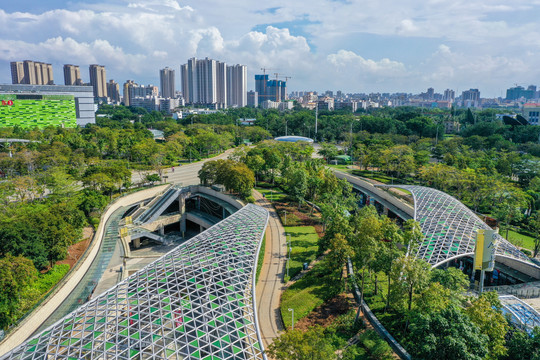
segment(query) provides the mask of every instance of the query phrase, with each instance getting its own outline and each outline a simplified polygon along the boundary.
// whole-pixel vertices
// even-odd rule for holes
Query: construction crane
[[[279,69],[266,68],[262,67],[264,68],[259,69],[263,71],[263,75],[267,74],[266,73],[266,70],[277,70]]]
[[[275,85],[276,89],[275,100],[276,102],[280,102],[281,99],[280,98],[279,93],[278,78],[279,75],[283,75],[279,73],[274,73],[274,74],[276,77],[276,83]]]

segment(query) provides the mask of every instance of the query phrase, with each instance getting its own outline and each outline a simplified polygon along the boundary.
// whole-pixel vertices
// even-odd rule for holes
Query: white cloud
[[[416,33],[418,30],[418,28],[413,21],[414,20],[408,19],[403,19],[399,24],[396,29],[396,32],[401,35],[406,35]]]
[[[211,57],[231,63],[247,64],[250,77],[262,67],[277,68],[276,72],[292,76],[291,89],[317,89],[334,86],[343,90],[387,90],[406,91],[412,87],[478,87],[519,82],[533,82],[540,77],[536,59],[540,56],[540,34],[535,15],[540,9],[540,0],[514,0],[510,6],[506,0],[456,0],[451,2],[439,0],[414,0],[348,1],[312,0],[309,6],[302,2],[275,0],[271,4],[242,0],[225,3],[221,0],[112,0],[101,3],[72,3],[70,9],[54,9],[39,13],[23,10],[12,13],[0,9],[0,65],[5,70],[0,73],[0,82],[9,82],[9,61],[29,58],[53,63],[57,68],[64,63],[78,63],[82,66],[95,62],[107,65],[108,75],[117,79],[144,77],[141,82],[157,81],[159,66],[179,66],[192,56]],[[416,38],[415,47],[407,48],[401,44]],[[259,31],[261,24],[275,24]],[[58,84],[62,75],[55,70]]]
[[[404,64],[400,62],[391,60],[387,58],[384,58],[378,61],[370,59],[366,59],[359,55],[351,51],[343,50],[339,50],[337,53],[328,55],[327,58],[331,65],[349,70],[358,70],[362,72],[366,72],[370,74],[374,74],[390,76],[396,76],[403,75],[406,69]]]

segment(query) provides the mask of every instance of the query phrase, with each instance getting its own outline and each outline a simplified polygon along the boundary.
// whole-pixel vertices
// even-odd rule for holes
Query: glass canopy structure
[[[83,359],[265,359],[259,333],[254,296],[256,261],[268,219],[268,212],[263,208],[250,204],[204,232],[191,239],[70,314],[37,336],[27,341],[1,359],[44,359],[48,358]]]
[[[432,188],[412,185],[379,185],[383,187],[391,187],[403,189],[411,192],[414,202],[414,219],[419,222],[424,238],[418,250],[416,256],[425,260],[434,267],[438,266],[453,259],[468,255],[473,255],[475,246],[475,235],[477,229],[491,229],[477,215],[455,198],[441,191]],[[520,250],[498,234],[496,256],[508,257],[535,266]]]
[[[534,328],[540,326],[540,314],[536,310],[526,303],[513,295],[500,295],[499,300],[501,301],[503,314],[509,318],[513,325],[527,332],[532,335]]]

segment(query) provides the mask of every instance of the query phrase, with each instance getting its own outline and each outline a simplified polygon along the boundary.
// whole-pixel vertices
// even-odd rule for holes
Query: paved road
[[[199,183],[198,172],[202,167],[205,162],[220,159],[226,159],[235,149],[230,149],[217,156],[194,163],[164,169],[164,176],[168,177],[163,179],[167,182],[176,184],[180,183],[185,186],[190,185],[198,185]],[[155,173],[155,171],[134,171],[132,175],[132,180],[133,184],[141,182],[142,177],[144,177],[146,173]]]
[[[286,247],[285,231],[277,214],[274,208],[268,200],[263,198],[260,193],[255,192],[256,204],[265,208],[269,211],[269,223],[267,227],[265,253],[259,280],[256,287],[256,296],[258,319],[263,343],[266,349],[283,329],[279,306],[281,294],[284,285],[282,281],[285,269]]]

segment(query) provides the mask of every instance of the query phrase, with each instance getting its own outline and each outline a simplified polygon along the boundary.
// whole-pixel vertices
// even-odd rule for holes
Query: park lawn
[[[335,278],[327,273],[326,265],[322,263],[318,263],[304,276],[284,291],[282,295],[280,309],[284,324],[286,328],[291,327],[292,313],[287,309],[294,309],[294,314],[295,322],[303,318],[308,315],[317,307],[338,294],[343,287],[337,286]]]
[[[512,244],[528,249],[532,251],[533,251],[534,247],[534,238],[530,236],[519,233],[512,230],[509,230],[508,239]],[[506,230],[501,229],[500,231],[500,235],[504,237],[506,236]]]
[[[343,164],[333,165],[327,164],[328,167],[339,170],[344,172],[348,172],[349,173],[353,171],[347,167],[351,165],[347,165]]]
[[[268,200],[273,201],[281,201],[288,195],[280,191],[279,189],[275,190],[276,189],[273,190],[269,188],[256,187],[255,190],[259,192],[265,196]]]
[[[287,241],[289,241],[289,234],[292,246],[291,259],[289,266],[289,278],[293,277],[301,271],[304,263],[309,263],[316,258],[316,256],[318,249],[318,241],[319,237],[314,227],[312,226],[285,226],[284,228],[287,235]],[[288,278],[285,279],[287,282]]]

